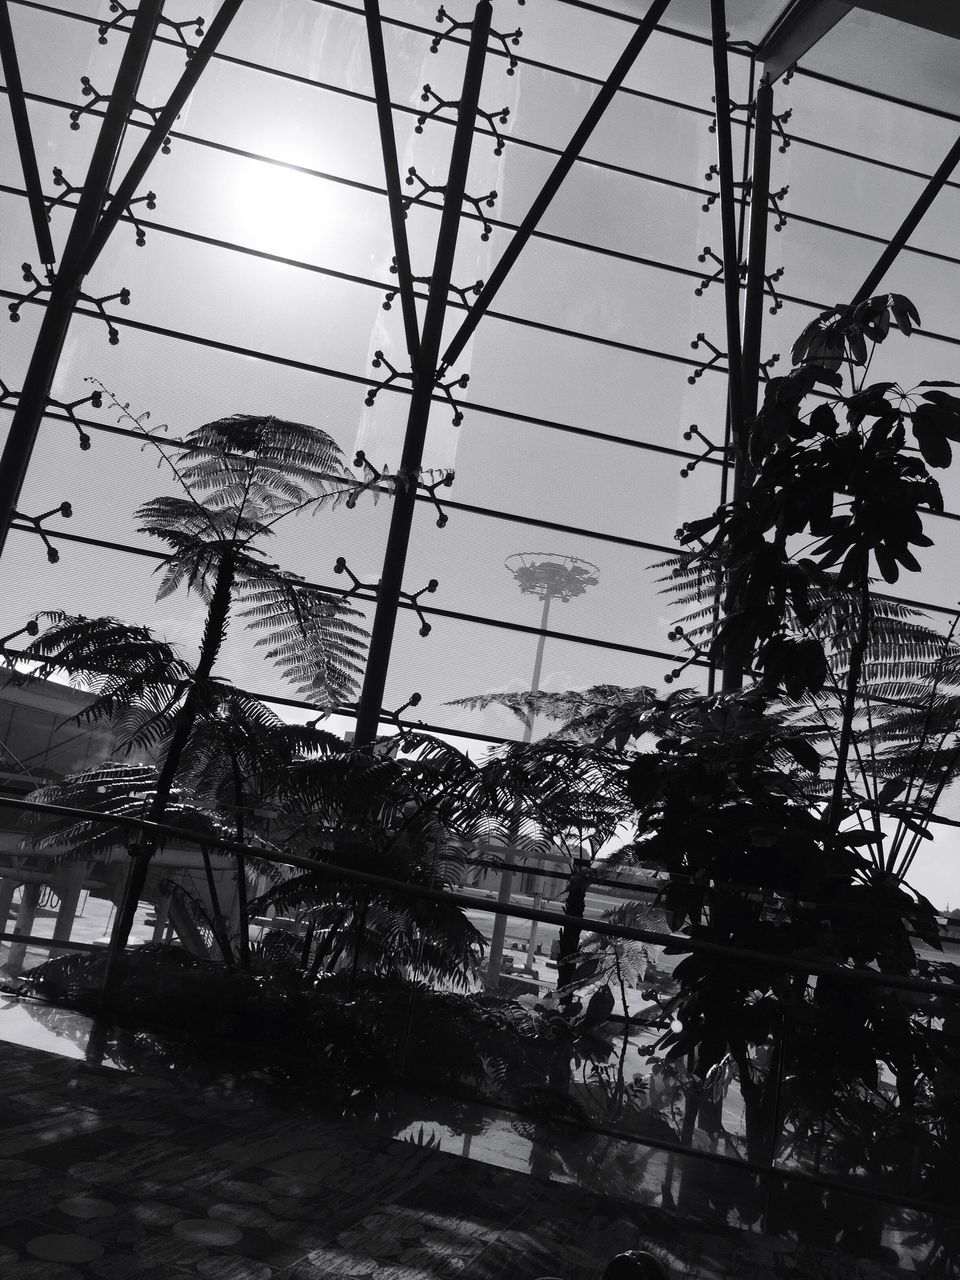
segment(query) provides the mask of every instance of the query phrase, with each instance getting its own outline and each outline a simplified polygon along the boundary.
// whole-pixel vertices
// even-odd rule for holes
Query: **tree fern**
[[[56,805],[89,811],[91,818],[43,813],[41,809],[29,812],[24,821],[31,830],[30,843],[37,848],[56,852],[68,859],[96,858],[120,848],[138,847],[146,837],[127,823],[110,823],[97,816],[143,819],[149,812],[156,789],[158,770],[154,764],[107,762],[92,769],[81,771],[36,789],[29,797],[39,806]],[[173,790],[164,815],[164,825],[191,834],[219,838],[229,837],[230,833],[215,812],[200,805],[179,790]]]
[[[324,708],[350,701],[358,686],[367,649],[367,633],[357,620],[363,616],[339,596],[309,587],[293,575],[284,574],[268,565],[245,565],[238,570],[236,592],[239,615],[258,636],[255,646],[266,649],[266,655],[296,691]]]

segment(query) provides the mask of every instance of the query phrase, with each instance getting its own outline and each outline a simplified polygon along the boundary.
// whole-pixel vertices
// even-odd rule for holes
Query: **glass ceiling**
[[[600,583],[550,613],[541,685],[556,689],[607,683],[660,685],[681,660],[666,635],[673,623],[651,567],[672,553],[677,525],[717,505],[724,469],[689,428],[722,445],[727,391],[722,284],[713,277],[721,244],[708,5],[674,0],[455,368],[462,426],[442,399],[433,404],[423,466],[456,475],[438,494],[450,521],[441,529],[430,501],[418,504],[404,577],[408,592],[439,581],[422,602],[433,631],[422,639],[414,612],[401,609],[384,698],[388,710],[421,693],[417,716],[432,727],[480,739],[519,736],[518,724],[497,708],[475,713],[449,704],[470,694],[530,688],[541,602],[523,594],[503,563],[513,552],[557,552],[596,564]],[[130,304],[103,303],[120,338],[115,345],[91,301],[78,307],[51,390],[63,405],[89,395],[91,377],[177,435],[228,413],[271,414],[323,427],[351,459],[359,447],[379,470],[398,467],[410,387],[401,377],[364,403],[387,369],[371,367],[377,350],[402,374],[404,343],[396,277],[363,9],[359,0],[246,0],[139,191],[155,191],[157,207],[132,206],[146,242],[123,220],[83,287],[93,300],[130,289]],[[773,190],[762,357],[786,365],[792,340],[819,308],[851,298],[954,141],[960,120],[953,41],[859,9],[844,17],[776,88]],[[46,522],[62,556],[49,566],[35,531],[20,519],[6,544],[0,626],[8,634],[43,608],[140,620],[195,653],[203,607],[185,596],[155,601],[155,547],[134,529],[136,505],[173,485],[127,419],[87,404],[77,408],[93,447],[81,453],[75,429],[55,405],[44,421],[17,510],[31,516],[70,500],[74,518]],[[467,192],[494,202],[465,207],[452,282],[465,292],[487,277],[646,8],[643,4],[497,0],[493,26],[507,34],[522,25],[520,44],[490,42]],[[98,27],[119,17],[109,0],[12,0],[9,6],[41,176],[56,246],[62,246],[108,92],[123,50],[128,16],[99,43]],[[407,225],[415,276],[429,275],[450,149],[465,52],[461,31],[438,44],[437,0],[382,0],[383,28],[401,173],[415,167]],[[872,373],[909,386],[924,378],[960,379],[960,182],[949,181],[882,283],[918,304],[923,331],[883,347]],[[272,553],[310,582],[342,588],[333,566],[341,555],[363,584],[380,579],[391,499],[361,502],[280,526]],[[10,114],[0,111],[2,295],[15,305],[29,290],[20,263],[40,272]],[[936,542],[919,577],[904,576],[897,590],[943,613],[955,607],[960,480],[943,476],[948,513],[929,522]],[[122,149],[121,173],[185,65],[182,43],[170,27],[155,41]],[[18,325],[3,323],[0,374],[7,389],[20,388],[39,330],[43,295],[20,306]],[[253,691],[278,698],[290,694],[239,631],[229,637],[225,673]],[[761,41],[783,6],[748,0],[727,5],[732,40]],[[761,70],[743,44],[730,49],[731,99],[750,102]],[[734,170],[743,177],[751,134],[744,110],[733,112]],[[212,0],[169,0],[171,21],[214,17]],[[452,336],[472,295],[453,295],[444,336]],[[473,6],[457,0],[455,20],[468,20]],[[738,188],[741,237],[748,220]],[[14,401],[3,397],[5,431]],[[683,679],[706,680],[695,664]]]

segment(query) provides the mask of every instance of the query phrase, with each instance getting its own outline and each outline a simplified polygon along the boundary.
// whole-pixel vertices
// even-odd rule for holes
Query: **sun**
[[[245,160],[235,167],[225,193],[229,237],[240,244],[283,257],[306,262],[335,262],[343,247],[347,220],[339,185],[286,163]]]

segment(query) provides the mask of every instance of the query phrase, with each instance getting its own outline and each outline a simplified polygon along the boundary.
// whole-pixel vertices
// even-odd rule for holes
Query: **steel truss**
[[[0,5],[0,41],[12,112],[17,125],[17,141],[41,258],[47,267],[47,283],[39,286],[50,295],[0,462],[0,550],[2,554],[44,414],[70,324],[80,300],[83,278],[90,272],[154,158],[240,7],[243,0],[224,0],[202,41],[192,54],[167,104],[156,116],[138,153],[112,196],[108,192],[150,49],[162,16],[163,0],[142,0],[135,14],[66,241],[59,267],[55,268],[55,253],[38,228],[38,220],[50,238],[29,127],[24,93],[18,72],[9,77],[17,59],[5,0]]]

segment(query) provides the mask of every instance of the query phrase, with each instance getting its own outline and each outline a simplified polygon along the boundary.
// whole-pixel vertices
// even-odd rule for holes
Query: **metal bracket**
[[[469,31],[472,27],[472,22],[455,20],[441,5],[435,19],[439,23],[447,22],[449,26],[446,30],[434,36],[430,48],[430,53],[437,53],[442,42],[449,38],[458,31]],[[509,45],[518,46],[523,34],[522,29],[518,28],[512,32],[502,33],[491,29],[489,33],[491,39],[499,42],[508,60],[507,75],[514,75],[518,60],[510,50]],[[522,6],[526,0],[518,0]]]
[[[468,374],[463,374],[456,378],[444,381],[443,377],[444,369],[437,371],[434,381],[436,386],[444,396],[453,411],[452,418],[452,425],[457,428],[462,424],[464,417],[463,411],[453,395],[453,388],[463,389],[467,387],[470,379]]]
[[[126,287],[115,293],[97,298],[82,292],[78,293],[78,299],[93,304],[107,327],[110,345],[116,345],[119,341],[119,333],[110,316],[105,312],[103,304],[117,299],[124,307],[130,303],[130,291]],[[53,288],[52,273],[48,271],[49,283],[42,283],[33,271],[31,264],[22,263],[23,280],[34,285],[31,291],[15,301],[8,304],[11,322],[17,323],[20,319],[20,308],[43,292],[48,292]]]
[[[363,403],[368,406],[373,406],[377,397],[382,390],[400,380],[412,381],[413,376],[411,372],[401,372],[387,359],[382,350],[376,349],[371,366],[376,369],[384,365],[390,372],[381,382],[369,389]]]
[[[8,642],[26,634],[32,637],[36,637],[39,633],[39,624],[36,618],[33,618],[22,627],[15,631],[0,638],[0,650],[4,650]]]
[[[372,491],[377,485],[389,483],[390,478],[386,472],[379,471],[368,459],[362,450],[358,450],[354,459],[354,467],[365,467],[370,473],[367,479],[359,484],[347,498],[345,503],[346,509],[354,510],[361,495],[365,492]]]
[[[768,193],[769,210],[776,215],[777,221],[773,229],[776,232],[780,232],[786,224],[787,217],[780,208],[779,201],[786,197],[789,191],[789,185],[786,185],[778,191]]]
[[[429,83],[423,85],[421,101],[425,102],[434,101],[434,106],[419,115],[414,131],[419,134],[423,134],[425,123],[430,119],[436,118],[439,112],[445,108],[455,110],[460,106],[460,100],[444,100],[436,92]],[[497,120],[502,125],[506,125],[510,114],[509,106],[489,113],[478,106],[475,114],[487,123],[491,135],[495,142],[494,155],[499,156],[504,152],[505,140],[497,127]]]
[[[673,643],[682,641],[690,651],[690,655],[680,665],[664,676],[665,683],[670,684],[674,682],[692,665],[699,660],[706,661],[710,658],[707,651],[695,643],[685,632],[681,626],[677,624],[668,634],[667,639]]]
[[[781,266],[771,273],[764,273],[764,281],[767,286],[769,295],[773,300],[773,304],[769,309],[769,314],[774,315],[784,306],[783,302],[776,289],[776,284],[783,276],[785,268]]]
[[[710,284],[720,280],[723,275],[723,260],[706,245],[698,257],[698,261],[702,263],[706,262],[708,258],[718,264],[717,268],[712,275],[703,278],[694,291],[696,296],[703,296]],[[771,315],[776,314],[783,306],[783,302],[776,289],[776,284],[783,276],[785,269],[782,265],[773,272],[764,274],[764,281],[767,287],[767,291],[773,299],[773,304],[769,309]],[[739,265],[739,277],[741,281],[746,277],[747,265],[741,261]]]
[[[47,398],[47,405],[63,411],[78,433],[80,449],[85,452],[91,448],[91,440],[82,427],[74,412],[80,406],[88,403],[95,408],[102,408],[102,392],[98,390],[93,392],[89,395],[70,402],[63,402],[51,397]]]
[[[768,193],[768,207],[770,212],[776,215],[777,221],[773,230],[779,233],[787,223],[787,217],[780,208],[779,201],[786,197],[789,191],[789,185],[785,185],[779,191]],[[703,212],[708,212],[721,196],[718,190],[708,194],[705,201],[701,207]],[[752,180],[748,178],[746,182],[740,183],[734,182],[733,187],[741,189],[745,197],[752,197]],[[711,181],[719,175],[719,166],[712,163],[704,175],[706,181]]]
[[[418,706],[422,700],[422,695],[418,692],[413,692],[407,702],[393,712],[382,712],[382,718],[391,720],[397,727],[400,732],[401,747],[405,749],[410,737],[410,725],[404,725],[400,718],[402,712],[409,708]]]
[[[477,280],[472,286],[460,287],[451,283],[448,287],[448,291],[456,297],[465,309],[469,309],[470,304],[468,300],[470,295],[478,296],[482,289],[484,284],[483,280]],[[387,290],[382,306],[384,310],[390,311],[393,302],[399,292],[399,286]],[[428,276],[410,276],[412,283],[429,287],[432,277]],[[391,261],[390,273],[395,275],[399,274],[396,256]]]
[[[722,279],[724,267],[723,260],[714,252],[710,246],[705,246],[698,256],[699,263],[705,263],[708,258],[717,264],[717,268],[710,276],[704,277],[694,291],[697,297],[703,296],[709,285]],[[741,261],[738,265],[739,279],[743,279],[746,272],[746,264]]]
[[[774,354],[765,361],[761,361],[759,365],[759,370],[761,378],[765,381],[769,381],[770,377],[770,369],[778,363],[780,359],[780,354]]]
[[[379,393],[387,387],[400,380],[412,381],[413,377],[412,373],[399,370],[386,357],[382,350],[376,349],[372,363],[374,369],[385,365],[389,372],[386,377],[378,384],[368,389],[363,403],[369,407],[373,406]],[[449,404],[453,412],[452,425],[456,427],[461,425],[464,416],[462,410],[453,395],[453,388],[465,388],[469,382],[469,375],[464,374],[454,379],[443,381],[443,370],[438,370],[434,379],[435,385]]]
[[[454,471],[448,471],[438,479],[428,484],[418,479],[417,488],[425,493],[433,504],[438,514],[436,523],[438,528],[444,528],[448,522],[449,517],[443,509],[437,496],[436,490],[440,487],[451,487],[454,482]]]
[[[50,220],[53,208],[59,205],[66,207],[65,201],[72,195],[80,196],[82,188],[74,186],[65,179],[61,168],[53,167],[53,186],[65,188],[60,195],[45,199],[48,221]],[[156,207],[156,194],[150,190],[146,195],[132,198],[125,206],[128,217],[135,230],[136,245],[144,248],[146,241],[146,232],[134,213],[133,208],[134,204],[144,203],[148,210],[153,211]],[[108,192],[107,199],[113,198]]]
[[[688,462],[680,471],[680,476],[685,479],[695,470],[698,465],[716,453],[726,455],[727,451],[725,446],[716,444],[703,434],[697,424],[692,424],[683,434],[683,440],[688,441],[695,439],[699,440],[704,447],[703,453],[698,457]]]
[[[787,108],[784,112],[772,115],[772,123],[780,139],[781,144],[778,149],[780,153],[785,153],[789,148],[791,141],[784,130],[784,126],[792,116],[793,108]],[[731,115],[737,112],[744,112],[748,118],[755,113],[755,103],[737,103],[729,100],[728,108]],[[708,132],[716,133],[716,121],[714,117],[708,126]],[[716,99],[713,95],[710,100],[716,104]]]
[[[183,48],[187,59],[193,55],[194,48],[188,44],[184,34],[185,29],[193,28],[196,37],[199,41],[204,33],[204,20],[201,16],[195,19],[177,22],[161,15],[157,24],[172,29]],[[106,45],[108,32],[112,30],[120,30],[119,23],[126,17],[134,18],[136,10],[127,7],[119,0],[110,0],[109,11],[118,15],[109,22],[104,23],[98,27],[100,45]]]
[[[351,585],[340,593],[341,599],[355,598],[371,600],[377,598],[380,585],[361,582],[347,564],[344,557],[339,557],[333,566],[336,574],[346,573],[351,580]],[[431,579],[426,586],[415,592],[400,591],[398,596],[410,602],[420,621],[420,635],[426,637],[431,631],[431,626],[426,620],[419,602],[420,597],[426,593],[434,593],[439,585],[437,579]],[[369,592],[366,596],[361,595],[362,592]]]
[[[69,127],[73,130],[79,130],[81,117],[90,112],[100,103],[109,101],[110,94],[102,94],[94,88],[89,77],[82,75],[81,80],[82,95],[91,100],[79,107],[71,109],[69,116],[71,122]],[[149,107],[134,99],[130,108],[130,115],[137,110],[147,115],[155,126],[163,110],[161,107],[155,108]],[[171,149],[171,140],[168,134],[162,142],[160,149],[163,154],[169,154]]]
[[[690,343],[692,350],[698,350],[701,346],[705,346],[713,353],[711,357],[694,370],[693,374],[689,375],[687,379],[688,383],[692,385],[703,376],[704,372],[718,364],[721,359],[725,358],[726,353],[717,348],[708,340],[703,332],[699,332],[694,341]]]
[[[402,201],[403,211],[405,216],[411,206],[422,201],[427,195],[434,194],[442,197],[446,190],[445,185],[429,185],[412,165],[408,170],[408,175],[405,180],[406,185],[420,184],[421,189],[414,196],[403,196]],[[481,241],[489,240],[493,227],[482,211],[482,206],[493,207],[499,194],[496,190],[492,190],[484,195],[477,197],[464,193],[463,200],[473,208],[478,219],[482,225]]]
[[[362,493],[373,490],[378,486],[383,486],[385,491],[391,485],[394,492],[408,483],[406,477],[401,473],[393,476],[385,469],[381,471],[374,467],[362,450],[358,450],[354,459],[354,467],[365,467],[369,473],[368,478],[360,484],[347,499],[345,504],[348,509],[354,509]],[[444,528],[448,522],[448,516],[443,510],[436,492],[439,487],[450,487],[454,482],[454,471],[446,471],[439,478],[428,483],[419,478],[416,482],[416,489],[426,494],[438,512],[437,527]]]
[[[65,518],[71,518],[73,514],[72,505],[68,502],[63,502],[53,509],[36,516],[30,516],[18,511],[13,512],[14,517],[32,525],[46,548],[47,558],[50,563],[57,563],[60,558],[59,552],[50,542],[46,532],[42,526],[42,522],[54,515],[58,514]]]

